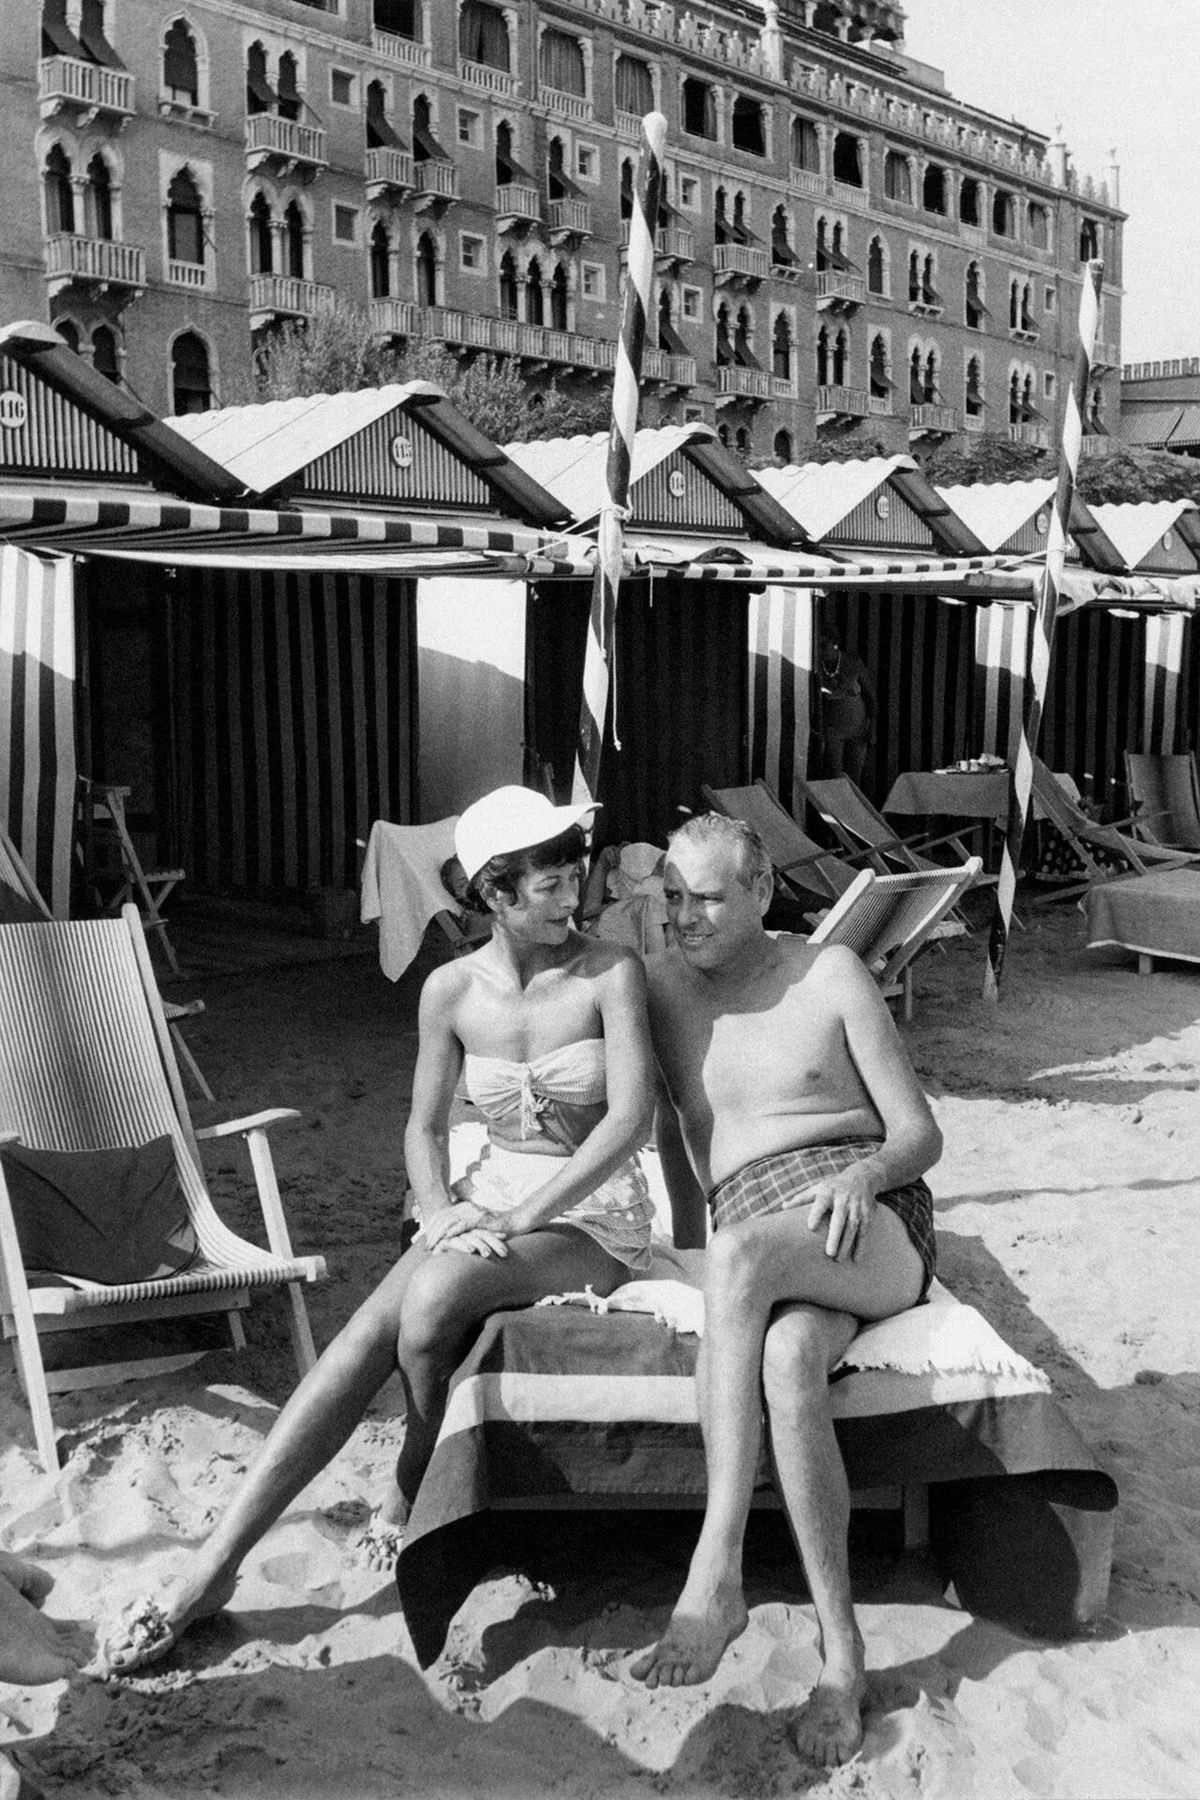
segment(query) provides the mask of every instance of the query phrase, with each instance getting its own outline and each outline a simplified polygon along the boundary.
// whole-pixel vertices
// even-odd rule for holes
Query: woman
[[[587,1287],[605,1295],[648,1265],[653,1208],[634,1153],[650,1132],[653,1084],[641,965],[631,953],[584,936],[573,928],[585,842],[581,824],[591,806],[558,807],[530,789],[499,788],[463,812],[454,837],[470,903],[492,915],[492,939],[472,955],[437,969],[427,980],[420,1001],[418,1058],[404,1152],[421,1224],[416,1241],[336,1338],[284,1408],[242,1490],[167,1595],[134,1607],[107,1646],[108,1667],[125,1672],[162,1656],[192,1622],[218,1610],[230,1599],[244,1555],[342,1446],[383,1382],[398,1370],[405,1389],[407,1430],[385,1519],[401,1528],[434,1447],[451,1375],[479,1323],[493,1310],[532,1303],[547,1294]],[[451,1186],[448,1163],[449,1114],[460,1074],[489,1123],[489,1147],[463,1180]]]
[[[823,620],[819,626],[817,668],[820,697],[820,734],[823,751],[823,775],[830,777],[845,775],[860,783],[874,727],[875,698],[865,666],[855,654],[844,649],[833,623]]]

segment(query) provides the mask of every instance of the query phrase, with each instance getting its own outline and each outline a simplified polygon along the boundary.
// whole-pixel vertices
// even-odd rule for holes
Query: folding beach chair
[[[887,996],[901,995],[905,1022],[913,1017],[912,962],[978,875],[982,863],[974,856],[960,866],[880,876],[873,870],[863,870],[811,934],[810,945],[844,943],[854,950],[876,977]]]
[[[1084,878],[1056,891],[1055,898],[1066,898],[1082,893],[1095,883],[1114,879],[1114,870],[1101,864],[1094,852],[1103,851],[1122,860],[1134,873],[1142,875],[1166,868],[1179,868],[1200,862],[1200,855],[1178,851],[1132,837],[1128,828],[1137,824],[1136,817],[1104,825],[1087,817],[1040,758],[1034,758],[1033,794],[1046,818],[1055,826],[1083,866]]]
[[[17,894],[25,904],[27,921],[50,920],[52,913],[12,840],[0,830],[0,884]],[[198,998],[188,1001],[163,1001],[163,1010],[179,1057],[201,1096],[210,1103],[215,1098],[181,1031],[179,1021],[202,1014],[205,1009],[204,1000]]]
[[[131,790],[126,786],[101,783],[80,776],[82,796],[82,839],[86,849],[87,872],[95,885],[112,890],[102,897],[107,909],[115,913],[129,900],[138,906],[146,930],[156,932],[171,972],[179,975],[180,969],[161,909],[186,872],[181,868],[145,869],[136,847],[125,812],[125,802]]]
[[[292,1339],[301,1374],[316,1360],[301,1284],[323,1278],[324,1258],[293,1255],[266,1134],[270,1125],[299,1116],[288,1108],[194,1131],[136,907],[127,904],[118,919],[0,926],[0,1143],[8,1147],[0,1165],[0,1333],[14,1341],[17,1365],[31,1411],[38,1451],[48,1472],[59,1467],[48,1391],[95,1385],[185,1366],[197,1351],[47,1372],[40,1349],[44,1335],[193,1314],[225,1312],[235,1349],[245,1346],[240,1317],[253,1289],[287,1289]],[[237,1237],[219,1219],[206,1189],[197,1140],[237,1135],[248,1142],[269,1251]],[[18,1214],[35,1236],[29,1254],[38,1257],[46,1217],[57,1219],[58,1267],[45,1271],[25,1258],[18,1233]],[[97,1254],[132,1271],[127,1279],[95,1280]],[[169,1247],[171,1256],[132,1277],[140,1253]],[[143,1247],[122,1208],[127,1202],[139,1222],[158,1220]],[[142,1176],[148,1158],[157,1183],[150,1198]],[[45,1195],[56,1201],[56,1183],[70,1204],[44,1208]]]
[[[847,857],[820,846],[804,832],[761,778],[749,786],[718,788],[702,786],[702,793],[714,811],[746,821],[758,832],[769,854],[776,877],[790,889],[818,897],[826,903],[838,900],[853,883],[859,870],[853,865],[868,861],[884,872],[887,866],[879,862],[872,850],[855,851]]]
[[[1148,842],[1175,849],[1200,851],[1200,786],[1194,754],[1159,754],[1137,753],[1126,750],[1125,757],[1128,791],[1135,808],[1133,823],[1139,837]]]
[[[797,788],[850,853],[867,848],[892,865],[915,871],[935,871],[945,867],[927,854],[933,848],[948,845],[963,865],[972,859],[957,830],[934,837],[922,832],[900,839],[849,775],[817,780],[797,780]],[[999,877],[985,873],[981,867],[974,886],[995,885]]]

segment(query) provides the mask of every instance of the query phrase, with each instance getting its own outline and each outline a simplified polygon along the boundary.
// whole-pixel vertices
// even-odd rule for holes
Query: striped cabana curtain
[[[807,777],[810,751],[812,670],[814,665],[813,590],[784,588],[768,588],[750,598],[748,715],[750,727],[750,778],[766,780],[789,810],[795,811],[795,780]]]
[[[1131,748],[1153,754],[1174,754],[1186,747],[1187,735],[1186,698],[1183,679],[1186,651],[1192,634],[1189,619],[1183,613],[1164,613],[1147,616],[1145,624],[1145,646],[1142,741]]]
[[[77,766],[75,725],[76,661],[73,564],[70,558],[39,556],[10,545],[0,546],[0,820],[34,876],[39,890],[56,917],[68,917]]]
[[[998,603],[980,607],[976,616],[975,650],[976,662],[976,741],[972,747],[973,753],[997,755],[1011,764],[1021,738],[1023,699],[1028,662],[1030,610],[1027,606]]]

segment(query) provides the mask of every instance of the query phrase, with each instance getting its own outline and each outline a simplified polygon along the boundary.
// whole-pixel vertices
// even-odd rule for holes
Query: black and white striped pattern
[[[606,474],[607,495],[598,520],[598,555],[586,649],[578,745],[571,798],[578,805],[597,798],[610,680],[610,660],[623,555],[623,520],[627,517],[631,468],[638,413],[639,387],[647,319],[651,312],[656,236],[666,137],[666,119],[653,112],[643,119],[643,135],[631,217],[620,338],[617,346]]]
[[[1104,265],[1098,259],[1089,263],[1080,298],[1079,341],[1071,388],[1066,401],[1057,489],[1050,522],[1042,586],[1031,631],[1030,674],[1026,687],[1023,729],[1014,765],[1009,819],[997,890],[984,990],[985,996],[997,1000],[1011,921],[1024,832],[1032,790],[1033,766],[1049,679],[1054,630],[1083,432],[1082,419],[1088,395]]]
[[[40,556],[8,544],[0,547],[0,825],[17,848],[53,914],[64,919],[69,911],[71,851],[76,784],[74,566],[69,558]]]

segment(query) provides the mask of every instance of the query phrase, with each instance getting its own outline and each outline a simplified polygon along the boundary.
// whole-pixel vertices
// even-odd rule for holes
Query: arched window
[[[566,171],[564,146],[561,138],[556,136],[551,139],[548,147],[547,180],[548,194],[551,201],[568,198],[575,190]]]
[[[529,263],[526,270],[525,305],[526,322],[533,325],[544,325],[544,302],[541,264],[535,256]]]
[[[1099,254],[1099,232],[1095,221],[1086,217],[1081,222],[1079,240],[1079,261],[1084,262],[1098,258]]]
[[[1011,279],[1010,283],[1009,304],[1009,327],[1014,330],[1019,327],[1020,285],[1016,279]]]
[[[806,118],[794,117],[791,126],[790,159],[792,166],[799,170],[812,173],[820,173],[820,140],[815,124]]]
[[[833,174],[835,180],[860,189],[864,184],[861,140],[853,134],[844,131],[836,133],[833,143]]]
[[[753,350],[753,318],[749,308],[743,305],[739,308],[736,319],[734,346],[735,361],[741,366],[759,368],[759,364]]]
[[[930,349],[925,360],[923,390],[925,404],[936,404],[940,397],[938,376],[939,370],[938,359],[936,350]]]
[[[74,321],[67,319],[55,320],[54,327],[59,336],[73,351],[78,352],[80,339],[79,329]]]
[[[888,348],[887,342],[882,333],[877,333],[872,340],[869,355],[869,392],[871,397],[880,400],[886,400],[890,394],[892,385],[890,377]]]
[[[505,71],[511,70],[510,51],[507,25],[503,12],[499,7],[483,3],[483,0],[465,0],[460,13],[459,30],[459,53],[466,60]]]
[[[932,163],[925,168],[922,186],[922,203],[925,211],[945,216],[948,210],[948,180],[946,168]]]
[[[1008,190],[997,189],[993,197],[992,210],[992,229],[996,235],[1012,239],[1016,234],[1015,209],[1014,196]]]
[[[369,252],[369,275],[371,296],[375,298],[389,297],[391,284],[390,267],[390,247],[386,227],[380,221],[375,224],[371,234]]]
[[[982,224],[981,209],[981,190],[979,181],[973,177],[964,177],[960,185],[959,194],[959,218],[961,222],[970,226],[978,227]]]
[[[106,326],[100,326],[92,334],[92,360],[94,369],[115,384],[120,384],[121,373],[116,336],[112,329]]]
[[[263,45],[256,41],[249,46],[247,53],[246,92],[246,110],[249,115],[272,110],[276,105],[277,97],[268,79],[266,51]]]
[[[168,28],[164,41],[162,87],[177,101],[199,107],[199,68],[195,41],[184,19],[176,19]]]
[[[734,361],[734,350],[730,327],[731,323],[728,305],[722,302],[718,308],[715,324],[715,360],[718,366],[731,366]]]
[[[776,207],[772,216],[771,231],[771,260],[774,265],[785,267],[794,265],[796,260],[790,241],[790,221],[786,207],[781,204]]]
[[[881,295],[887,294],[886,270],[884,246],[882,240],[877,236],[872,238],[868,248],[867,269],[867,285],[870,292]]]
[[[422,232],[417,243],[415,262],[415,282],[417,303],[422,306],[431,307],[438,305],[438,277],[436,247],[434,240],[428,232]]]
[[[366,96],[365,139],[367,149],[402,147],[400,139],[387,115],[387,92],[382,82],[373,80],[367,87]]]
[[[816,344],[816,378],[818,386],[823,387],[829,385],[829,338],[827,328],[822,326],[818,333]]]
[[[746,457],[751,453],[752,447],[751,433],[746,426],[739,426],[735,435],[734,446],[737,452]]]
[[[910,355],[909,381],[910,391],[910,404],[916,406],[922,405],[925,399],[922,360],[922,353],[919,346],[913,346]]]
[[[908,160],[902,153],[893,150],[886,153],[884,161],[884,192],[886,197],[900,204],[911,205],[913,200],[911,172]]]
[[[730,434],[728,424],[723,421],[717,428],[718,441],[727,449],[730,445]]]
[[[1019,424],[1022,420],[1020,375],[1017,370],[1013,370],[1010,376],[1009,387],[1009,420],[1012,425]]]
[[[715,92],[711,85],[697,77],[688,76],[682,83],[681,125],[685,133],[714,141],[718,136]]]
[[[380,31],[412,41],[418,39],[420,19],[418,0],[373,0],[373,25]]]
[[[621,163],[620,176],[619,199],[620,216],[623,222],[631,219],[634,205],[634,174],[632,162],[626,159]]]
[[[500,316],[505,319],[514,320],[518,319],[518,285],[515,264],[511,252],[506,251],[501,259],[499,269],[499,304]]]
[[[1037,323],[1033,309],[1033,292],[1031,284],[1027,282],[1022,286],[1020,305],[1020,329],[1028,333],[1037,332]]]
[[[48,231],[52,234],[75,232],[74,194],[71,179],[71,163],[60,145],[53,145],[47,156],[44,171],[44,182]]]
[[[734,100],[731,123],[731,134],[733,146],[743,151],[760,157],[766,155],[766,136],[763,109],[759,100],[740,94]]]
[[[1027,208],[1027,225],[1029,241],[1034,247],[1046,249],[1049,245],[1049,212],[1045,205],[1039,202],[1029,202]]]
[[[785,464],[791,463],[793,455],[793,442],[790,432],[785,429],[781,429],[775,433],[773,441],[773,454]]]
[[[849,340],[845,329],[839,329],[833,344],[832,371],[833,384],[838,386],[845,385],[848,379]]]
[[[910,303],[919,302],[921,298],[921,260],[920,253],[916,250],[911,250],[909,258],[908,295]]]
[[[792,339],[790,323],[786,314],[780,313],[776,318],[772,333],[772,370],[774,375],[784,380],[790,380],[792,375]]]
[[[280,55],[278,69],[278,111],[281,117],[297,122],[301,116],[303,102],[298,86],[298,68],[295,56],[288,50]]]
[[[550,28],[544,31],[541,40],[539,58],[539,82],[541,86],[582,98],[586,97],[586,74],[583,53],[579,39],[566,32]]]
[[[615,105],[617,109],[642,117],[654,109],[654,91],[651,67],[642,59],[621,53],[617,58],[615,68]]]
[[[205,342],[195,332],[185,332],[175,339],[171,352],[173,409],[176,415],[205,412],[211,408],[213,401],[209,352]]]
[[[982,415],[984,403],[981,363],[979,357],[973,356],[968,360],[965,376],[964,408],[967,416],[978,417]]]
[[[114,219],[111,175],[107,164],[98,151],[87,166],[87,224],[89,233],[93,238],[111,241],[114,237]]]
[[[972,261],[967,268],[965,282],[964,311],[965,322],[969,329],[983,330],[986,310],[982,300],[981,277],[979,265]]]
[[[1022,418],[1026,420],[1036,419],[1039,415],[1036,403],[1036,386],[1034,376],[1030,373],[1026,373],[1022,387],[1021,398]]]
[[[670,288],[665,285],[659,293],[657,309],[658,332],[657,341],[658,348],[664,351],[670,351],[672,347],[673,324],[671,303],[672,297]]]
[[[249,209],[250,264],[252,273],[272,273],[274,265],[274,235],[272,229],[271,208],[262,192],[255,194]]]
[[[556,268],[550,284],[550,324],[554,329],[565,332],[569,329],[568,320],[568,287],[566,271],[560,263]]]
[[[204,264],[204,222],[201,195],[190,170],[185,167],[177,171],[168,186],[167,199],[167,229],[168,257],[172,260],[198,265]]]
[[[283,224],[283,273],[302,280],[306,274],[305,217],[298,201],[292,200],[284,211]]]
[[[829,267],[829,258],[827,236],[828,226],[824,216],[819,216],[816,221],[816,247],[815,262],[817,271],[823,271]]]

